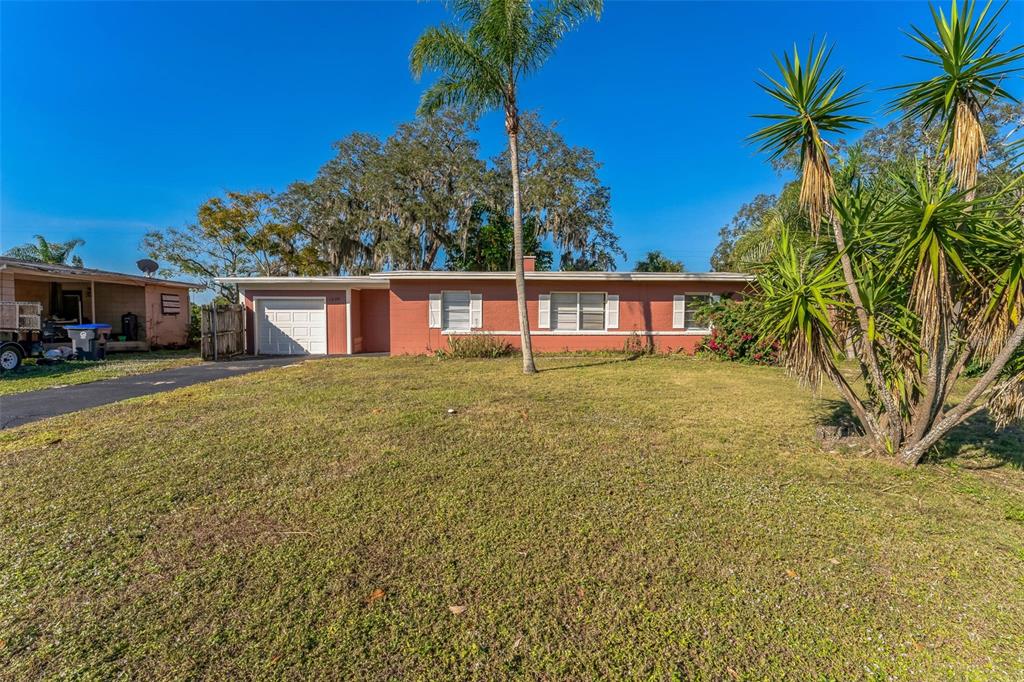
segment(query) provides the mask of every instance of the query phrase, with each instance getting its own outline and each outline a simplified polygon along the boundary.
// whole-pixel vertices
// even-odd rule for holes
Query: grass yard
[[[141,352],[137,353],[117,353],[109,355],[107,360],[98,362],[86,361],[71,361],[53,365],[37,365],[34,359],[28,359],[16,370],[0,373],[0,395],[8,395],[58,386],[86,383],[99,380],[141,374],[201,363],[201,357],[196,349]]]
[[[836,407],[801,390],[779,371],[689,359],[541,358],[542,374],[523,378],[516,359],[489,361],[381,358],[320,360],[170,392],[0,433],[0,670],[10,677],[437,679],[472,678],[934,679],[1021,680],[1024,661],[1024,433],[971,425],[939,460],[912,471],[848,453],[824,453],[813,444],[814,427]]]

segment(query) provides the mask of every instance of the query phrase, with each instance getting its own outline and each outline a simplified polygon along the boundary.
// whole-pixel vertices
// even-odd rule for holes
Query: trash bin
[[[94,323],[91,324],[67,325],[63,328],[68,332],[77,360],[104,360],[107,340],[111,332],[111,325]]]
[[[129,312],[121,315],[121,335],[125,336],[127,341],[138,341],[138,316],[133,313]]]

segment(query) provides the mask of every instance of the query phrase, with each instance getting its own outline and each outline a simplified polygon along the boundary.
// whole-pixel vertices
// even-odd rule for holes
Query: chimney
[[[536,255],[525,255],[523,258],[525,272],[532,272],[536,270]]]

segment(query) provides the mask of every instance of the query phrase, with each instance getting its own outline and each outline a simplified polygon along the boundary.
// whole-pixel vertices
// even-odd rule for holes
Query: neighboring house
[[[221,278],[219,282],[237,285],[247,312],[247,351],[257,354],[350,354],[387,351],[394,355],[424,354],[447,347],[448,336],[486,333],[518,345],[520,340],[513,272],[391,271],[360,277],[277,277]],[[622,349],[631,335],[653,343],[658,350],[693,352],[709,331],[694,314],[697,303],[712,297],[742,293],[750,289],[751,277],[734,273],[546,272],[533,271],[534,260],[527,257],[527,302],[534,349],[540,351]]]
[[[108,346],[108,350],[144,350],[154,346],[183,346],[187,344],[190,319],[189,288],[199,288],[195,284],[85,268],[0,257],[0,301],[39,302],[42,307],[42,320],[44,327],[57,327],[61,324],[91,322],[111,324],[114,339]],[[116,339],[130,330],[122,329],[122,316],[129,313],[137,317],[137,331],[134,340],[121,342]]]

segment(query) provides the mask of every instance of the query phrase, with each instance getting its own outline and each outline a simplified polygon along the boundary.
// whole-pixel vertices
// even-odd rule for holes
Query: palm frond
[[[499,70],[488,57],[484,50],[453,26],[443,24],[426,30],[415,44],[410,55],[410,65],[415,77],[420,78],[425,70],[430,69],[442,72],[442,77],[424,93],[419,107],[422,113],[433,113],[446,106],[466,104],[470,109],[488,108],[500,104],[504,95],[504,80]]]

